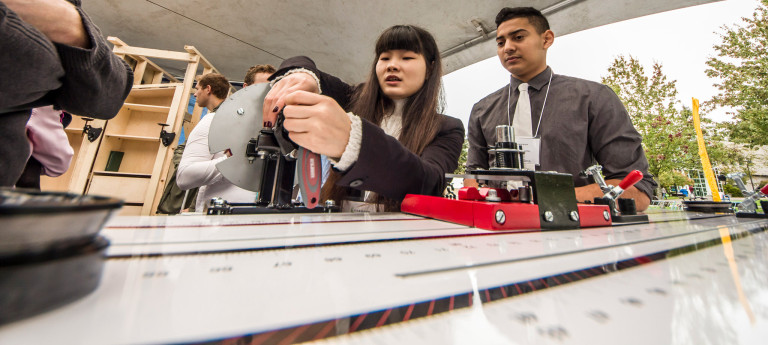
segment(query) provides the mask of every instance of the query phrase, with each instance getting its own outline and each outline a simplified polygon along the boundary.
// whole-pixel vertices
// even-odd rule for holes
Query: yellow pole
[[[717,202],[721,201],[717,184],[706,149],[700,124],[699,109],[699,102],[697,98],[692,98],[693,104],[693,113],[694,127],[696,131],[698,144],[699,153],[701,160],[706,180],[712,193],[713,201]]]

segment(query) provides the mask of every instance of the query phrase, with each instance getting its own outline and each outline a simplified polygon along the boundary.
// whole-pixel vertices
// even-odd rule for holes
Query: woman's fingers
[[[308,118],[286,118],[284,122],[283,121],[283,126],[288,132],[292,133],[296,132],[297,133],[305,133],[310,131],[312,125],[312,121],[308,120]]]
[[[262,113],[263,115],[263,125],[266,127],[272,127],[268,124],[274,124],[276,120],[279,109],[278,103],[282,101],[287,85],[282,83],[276,83],[268,93],[264,101]]]
[[[285,105],[295,105],[312,106],[317,105],[325,101],[336,102],[326,96],[323,96],[318,94],[300,90],[298,90],[290,93],[283,97]]]
[[[284,99],[287,104],[283,111],[285,118],[283,125],[288,132],[290,137],[295,143],[316,153],[328,155],[334,157],[339,157],[343,152],[347,144],[351,127],[349,118],[344,110],[332,99],[328,97],[304,91],[297,91],[287,95]]]
[[[289,132],[289,137],[294,143],[311,151],[318,153],[314,150],[318,149],[313,145],[310,145],[309,139],[311,138],[311,134],[307,133],[293,132]]]
[[[274,85],[265,98],[263,109],[264,126],[274,125],[278,113],[286,104],[285,97],[295,92],[300,91],[311,93],[317,93],[319,89],[317,83],[313,77],[306,73],[295,73],[285,77]]]

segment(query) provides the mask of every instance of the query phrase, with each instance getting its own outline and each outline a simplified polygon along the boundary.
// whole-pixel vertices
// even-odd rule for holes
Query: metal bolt
[[[550,211],[545,211],[544,216],[544,220],[547,222],[553,222],[554,220],[554,216],[552,212]]]
[[[488,192],[486,197],[485,200],[491,202],[499,202],[502,200],[501,199],[498,195],[497,191],[494,189],[490,189]]]
[[[239,115],[243,115],[244,113],[244,109],[242,108],[238,108],[237,110],[237,114]]]
[[[503,210],[497,210],[495,214],[495,219],[498,224],[502,225],[505,223],[506,219],[506,218],[505,214]]]
[[[335,205],[336,205],[334,200],[330,200],[330,199],[325,201],[325,207],[324,212],[330,213],[334,211]]]
[[[215,198],[211,198],[210,203],[211,206],[216,207],[221,207],[225,205],[226,203],[226,202],[223,198],[217,197],[213,197]]]
[[[609,211],[605,210],[607,211],[603,211],[603,216],[606,221],[610,220],[610,215]]]
[[[570,219],[574,221],[579,221],[579,215],[577,211],[571,211],[569,215],[570,215]]]

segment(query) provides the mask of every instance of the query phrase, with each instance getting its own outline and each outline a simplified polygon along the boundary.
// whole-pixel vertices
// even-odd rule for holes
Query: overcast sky
[[[691,96],[706,101],[717,93],[712,80],[705,75],[706,59],[715,55],[713,45],[720,43],[719,33],[725,32],[720,27],[741,22],[741,17],[750,17],[759,2],[755,0],[727,0],[719,2],[651,15],[558,37],[555,31],[556,41],[548,53],[548,64],[557,73],[600,82],[601,77],[607,75],[607,69],[615,57],[621,55],[631,55],[639,59],[649,76],[651,66],[654,61],[660,62],[668,79],[677,80],[678,97],[686,106],[691,106]],[[446,93],[446,114],[461,119],[466,126],[473,103],[509,83],[509,73],[502,67],[494,52],[493,57],[446,75],[443,80]],[[711,118],[721,121],[727,118],[723,110],[711,113]]]

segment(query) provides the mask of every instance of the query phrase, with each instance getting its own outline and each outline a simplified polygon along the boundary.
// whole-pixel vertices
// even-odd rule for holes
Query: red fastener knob
[[[761,188],[760,192],[764,194],[768,195],[768,183],[767,185],[762,188]]]
[[[634,170],[628,174],[619,184],[620,188],[625,190],[632,186],[643,178],[643,173],[637,170]]]

